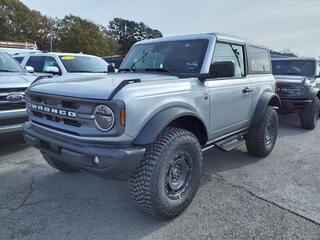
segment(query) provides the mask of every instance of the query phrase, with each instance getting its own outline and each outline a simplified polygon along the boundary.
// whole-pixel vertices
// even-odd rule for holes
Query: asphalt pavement
[[[173,239],[246,239],[320,239],[320,125],[313,131],[300,129],[297,117],[280,117],[279,137],[275,149],[267,158],[261,159],[249,156],[244,146],[228,153],[213,149],[205,153],[204,170],[201,186],[189,208],[181,216],[169,221],[156,220],[139,211],[130,197],[128,190],[128,183],[108,180],[84,173],[66,174],[57,171],[46,164],[37,150],[27,145],[21,140],[1,141],[0,146],[0,239],[47,239],[74,239],[78,240],[87,239]]]

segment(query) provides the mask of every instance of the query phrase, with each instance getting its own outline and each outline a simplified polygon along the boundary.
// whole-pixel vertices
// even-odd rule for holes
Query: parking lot
[[[294,117],[280,117],[280,129],[278,141],[274,150],[268,158],[260,159],[249,156],[244,147],[228,153],[214,149],[205,153],[204,172],[200,189],[189,208],[179,217],[170,221],[159,221],[143,214],[135,206],[129,195],[127,183],[107,180],[84,173],[72,174],[68,175],[57,171],[47,166],[36,149],[30,147],[19,140],[0,143],[0,239],[199,239],[320,239],[320,161],[319,157],[320,125],[313,131],[300,129],[298,119]]]

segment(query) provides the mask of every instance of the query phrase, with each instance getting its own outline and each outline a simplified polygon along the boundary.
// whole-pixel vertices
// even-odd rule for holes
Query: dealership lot
[[[128,183],[111,181],[84,173],[74,174],[63,174],[47,166],[36,149],[32,148],[18,140],[0,143],[0,239],[199,239],[320,239],[320,186],[319,182],[320,166],[319,152],[320,138],[320,125],[313,131],[302,130],[296,117],[280,117],[279,139],[274,150],[266,159],[257,159],[247,154],[245,147],[226,153],[213,149],[205,153],[204,172],[200,189],[189,208],[179,217],[170,221],[159,221],[145,215],[136,208],[127,191]]]

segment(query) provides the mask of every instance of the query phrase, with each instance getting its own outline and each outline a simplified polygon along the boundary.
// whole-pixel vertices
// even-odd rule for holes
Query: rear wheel
[[[56,159],[51,156],[46,152],[45,151],[41,151],[43,157],[46,162],[52,167],[60,171],[67,173],[73,173],[81,171],[77,168],[71,166],[63,162]]]
[[[318,120],[319,113],[320,107],[320,102],[318,97],[316,97],[313,101],[311,105],[307,108],[303,109],[302,113],[300,117],[300,123],[302,128],[311,130],[315,128],[317,124]]]
[[[255,156],[264,157],[268,156],[274,148],[276,142],[278,131],[278,116],[276,110],[272,106],[268,106],[261,121],[257,125],[250,128],[248,133],[245,138],[246,138],[246,145],[249,153]]]
[[[144,157],[136,171],[130,180],[130,191],[138,206],[147,213],[157,217],[167,219],[175,217],[182,213],[191,202],[198,188],[201,179],[202,155],[200,145],[197,138],[190,132],[184,129],[172,128],[166,128],[163,132],[155,141],[152,145],[148,146]]]

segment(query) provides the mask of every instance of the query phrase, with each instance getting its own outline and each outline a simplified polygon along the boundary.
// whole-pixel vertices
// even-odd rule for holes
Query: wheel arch
[[[311,90],[311,96],[312,100],[314,97],[318,97],[320,101],[320,89],[314,88]]]
[[[281,107],[281,102],[280,98],[276,93],[272,92],[266,92],[264,93],[263,93],[258,102],[252,118],[251,125],[255,125],[259,123],[263,117],[267,107],[269,106],[273,106],[279,108]]]
[[[208,139],[208,134],[207,129],[202,119],[194,112],[188,109],[181,107],[171,107],[173,108],[166,109],[158,113],[149,120],[139,133],[137,137],[133,142],[133,144],[140,145],[147,145],[152,143],[166,127],[173,127],[182,128],[188,130],[194,134],[198,139],[201,145],[205,145]]]

